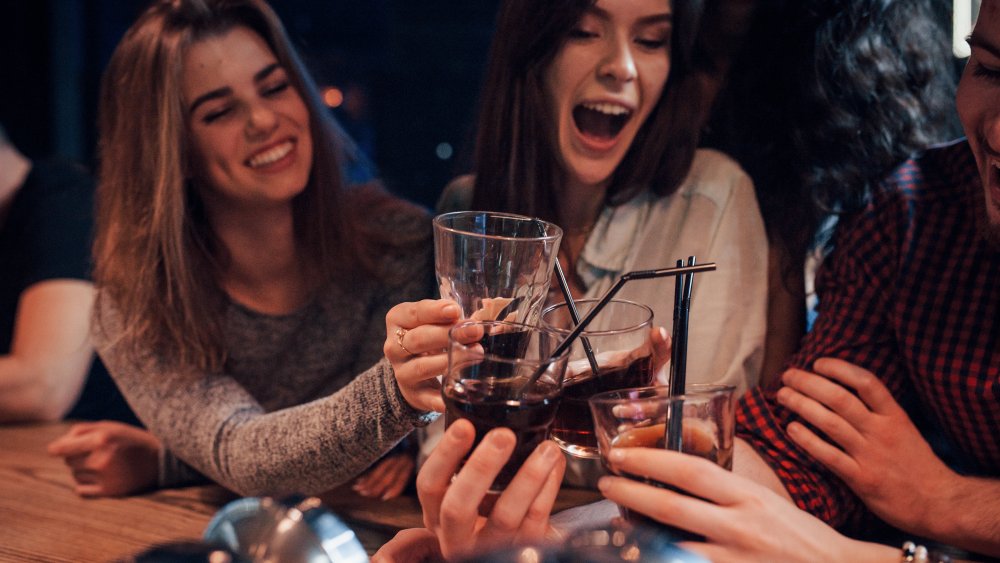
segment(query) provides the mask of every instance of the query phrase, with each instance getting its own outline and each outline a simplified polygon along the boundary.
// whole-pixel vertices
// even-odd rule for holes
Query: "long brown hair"
[[[308,186],[292,201],[296,239],[325,280],[357,272],[377,275],[364,246],[386,244],[357,224],[359,200],[371,205],[374,192],[379,202],[392,201],[375,185],[348,191],[341,176],[341,164],[356,157],[356,150],[322,106],[315,86],[288,39],[278,18],[263,0],[157,0],[127,32],[113,54],[102,81],[99,113],[100,163],[95,244],[95,280],[100,290],[99,305],[109,298],[122,317],[121,343],[132,356],[152,349],[168,363],[212,372],[220,370],[226,359],[221,327],[226,299],[215,277],[226,265],[227,256],[214,237],[199,197],[185,173],[190,156],[185,111],[178,92],[185,49],[193,43],[243,25],[260,35],[270,47],[309,109],[314,158]]]
[[[556,220],[557,196],[564,177],[549,130],[554,122],[544,88],[545,73],[574,26],[595,0],[505,0],[499,12],[480,105],[474,163],[475,185],[472,206],[477,209],[510,211]],[[698,144],[700,128],[709,109],[702,83],[692,70],[694,45],[702,8],[702,0],[672,0],[671,72],[659,101],[639,131],[624,158],[613,174],[607,195],[609,204],[623,203],[646,186],[661,195],[672,193],[686,176]]]

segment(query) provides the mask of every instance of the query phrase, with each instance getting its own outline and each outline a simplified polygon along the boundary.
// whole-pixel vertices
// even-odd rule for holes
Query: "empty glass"
[[[494,320],[536,324],[548,291],[562,233],[558,226],[538,219],[511,214],[475,211],[440,214],[433,221],[435,249],[435,268],[442,298],[455,300],[460,306],[465,319],[485,321]]]

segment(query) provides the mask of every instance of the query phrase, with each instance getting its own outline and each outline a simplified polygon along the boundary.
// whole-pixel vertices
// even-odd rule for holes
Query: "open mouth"
[[[609,103],[585,103],[575,106],[572,113],[575,124],[580,132],[588,136],[603,140],[610,140],[615,138],[625,126],[632,114],[631,110],[621,105]]]

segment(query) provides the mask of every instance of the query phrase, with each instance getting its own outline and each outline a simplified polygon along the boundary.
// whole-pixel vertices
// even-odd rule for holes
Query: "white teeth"
[[[582,105],[591,110],[600,112],[609,115],[621,115],[630,113],[629,109],[620,105],[609,103],[586,103]]]
[[[248,163],[250,167],[259,167],[267,165],[279,160],[289,154],[294,146],[291,141],[287,141],[268,150],[258,154],[251,158]]]

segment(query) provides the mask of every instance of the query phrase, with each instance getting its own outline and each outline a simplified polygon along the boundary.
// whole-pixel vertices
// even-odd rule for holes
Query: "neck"
[[[588,233],[596,222],[603,207],[608,185],[608,181],[600,184],[584,184],[577,181],[569,181],[565,185],[559,198],[558,218],[561,226],[566,234]]]
[[[310,270],[296,243],[291,205],[262,209],[235,209],[227,205],[213,205],[205,203],[213,230],[228,254],[229,259],[221,276],[221,285],[230,298],[256,311],[272,314],[283,314],[292,312],[304,305],[312,294]]]

